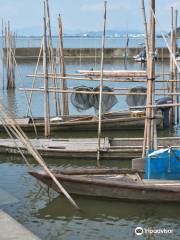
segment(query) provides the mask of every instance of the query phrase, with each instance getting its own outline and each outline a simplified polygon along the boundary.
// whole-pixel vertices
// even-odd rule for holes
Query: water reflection
[[[177,210],[180,204],[173,204],[151,203],[129,202],[124,202],[113,200],[103,200],[91,199],[79,197],[74,198],[80,207],[82,211],[74,213],[74,209],[70,207],[67,200],[63,196],[59,196],[54,199],[43,208],[38,210],[38,213],[35,215],[39,218],[54,219],[62,219],[76,216],[77,218],[82,219],[85,217],[95,220],[99,221],[104,219],[108,219],[114,221],[118,221],[119,219],[134,220],[141,220],[147,218],[151,218],[156,220],[156,222],[161,221],[161,219],[170,219],[175,218],[180,220],[180,214]]]

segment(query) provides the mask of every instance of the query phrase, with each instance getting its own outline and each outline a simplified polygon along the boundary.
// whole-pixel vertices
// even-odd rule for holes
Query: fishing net
[[[126,98],[126,103],[127,103],[129,107],[142,106],[146,105],[146,95],[128,95]],[[127,92],[132,93],[146,93],[147,91],[147,89],[145,87],[141,86],[137,86],[132,88]]]
[[[88,109],[92,107],[94,107],[96,114],[99,109],[99,93],[95,94],[94,93],[90,94],[82,93],[77,93],[75,92],[71,94],[71,102],[75,108],[79,111],[87,110]],[[117,103],[117,99],[115,95],[102,94],[102,114],[108,111]],[[93,88],[85,86],[80,86],[73,89],[76,91],[82,91],[95,92],[99,92],[100,90],[100,86]],[[105,86],[103,86],[103,92],[113,92],[112,88]]]
[[[89,100],[90,94],[82,93],[74,93],[76,92],[72,93],[70,98],[71,100],[71,102],[74,106],[79,112],[85,110],[86,110],[92,107],[93,106]],[[73,90],[78,91],[84,91],[89,92],[93,91],[93,88],[85,86],[81,86],[73,88]]]
[[[103,94],[102,97],[102,113],[104,113],[108,111],[117,103],[117,99],[115,95]],[[90,95],[90,101],[93,106],[94,107],[96,112],[99,110],[99,99],[100,95],[98,94],[92,94],[94,95]],[[111,88],[107,86],[103,86],[103,90],[101,91],[106,92],[111,92],[111,93],[113,92],[112,88]],[[95,92],[99,92],[100,90],[100,86],[99,86],[95,88],[94,89]]]

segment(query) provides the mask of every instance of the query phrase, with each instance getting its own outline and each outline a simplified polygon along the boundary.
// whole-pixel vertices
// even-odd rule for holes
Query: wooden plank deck
[[[59,157],[59,158],[63,157],[91,159],[96,157],[97,151],[97,138],[87,138],[83,139],[69,138],[67,139],[32,139],[30,140],[33,146],[44,156],[55,157]],[[142,138],[101,138],[101,157],[108,160],[113,159],[124,159],[137,158],[141,156],[143,140]],[[0,139],[0,153],[10,153],[14,154],[18,153],[17,146],[23,150],[25,154],[29,154],[26,149],[19,140],[5,139]],[[165,147],[170,145],[171,147],[180,148],[180,137],[171,137],[169,138],[158,138],[158,144],[160,148]]]

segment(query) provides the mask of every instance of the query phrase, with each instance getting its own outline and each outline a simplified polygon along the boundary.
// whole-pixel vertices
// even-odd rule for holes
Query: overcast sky
[[[54,33],[57,28],[57,22],[58,14],[61,13],[63,18],[63,24],[64,32],[77,31],[75,32],[92,31],[97,31],[102,29],[103,7],[103,0],[49,0],[51,15],[51,20]],[[14,29],[19,31],[17,32],[24,33],[37,34],[41,33],[42,26],[43,6],[43,0],[0,0],[0,17],[7,21],[9,19]],[[143,23],[141,11],[141,0],[108,0],[107,29],[115,29],[129,31],[134,30],[143,31]],[[170,25],[170,7],[173,6],[180,11],[180,0],[156,0],[156,7],[157,15],[162,27],[164,31],[169,31]],[[150,0],[145,0],[147,7]],[[156,31],[159,31],[158,27]]]

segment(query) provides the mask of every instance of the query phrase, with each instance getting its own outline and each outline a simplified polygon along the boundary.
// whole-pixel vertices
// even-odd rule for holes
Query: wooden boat
[[[133,111],[135,112],[119,113],[105,114],[102,118],[102,131],[119,130],[131,130],[135,129],[135,130],[144,128],[144,124],[145,116],[144,112],[138,111]],[[50,125],[51,131],[78,131],[97,131],[98,127],[98,117],[90,115],[86,116],[80,116],[73,116],[55,117],[50,119]],[[33,120],[29,116],[24,118],[15,118],[16,121],[22,129],[26,132],[33,132],[35,123],[37,130],[41,132],[44,131],[44,118],[42,117],[34,118]],[[163,128],[163,120],[162,116],[159,112],[156,117],[157,119],[157,124],[159,128]],[[3,125],[0,122],[0,129],[4,129]]]
[[[97,197],[115,199],[140,201],[169,202],[180,202],[180,181],[166,180],[143,180],[140,175],[137,171],[129,169],[85,169],[77,171],[78,170],[68,171],[53,171],[54,175],[67,191],[71,194],[80,195],[90,197]],[[58,192],[60,192],[59,190],[50,177],[43,171],[31,171],[30,174],[51,188]]]
[[[35,149],[43,156],[48,157],[62,159],[68,158],[79,159],[95,159],[97,156],[97,148],[98,138],[70,138],[66,139],[29,139]],[[141,157],[142,154],[143,138],[109,138],[101,138],[101,159],[113,160],[117,160],[137,158]],[[30,154],[20,140],[4,139],[0,139],[0,153],[19,154],[18,148],[20,148],[24,154],[28,155]],[[169,138],[158,138],[159,148],[161,148],[165,146],[170,145],[174,148],[179,148],[180,144],[180,137],[171,137]]]

